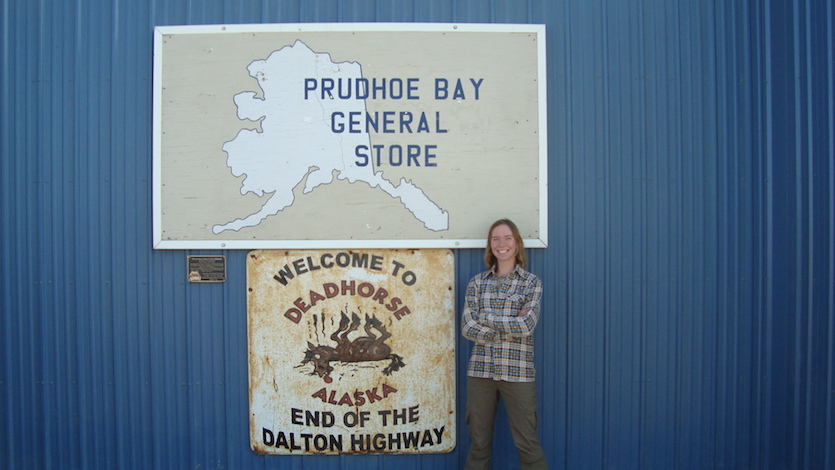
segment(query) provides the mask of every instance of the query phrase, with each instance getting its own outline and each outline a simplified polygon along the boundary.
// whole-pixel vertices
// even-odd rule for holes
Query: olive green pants
[[[548,469],[545,456],[537,436],[537,401],[535,384],[531,382],[516,383],[468,377],[467,384],[467,399],[466,420],[470,433],[471,441],[465,470],[489,469],[491,459],[494,423],[499,397],[502,397],[509,423],[511,434],[519,454],[521,469]]]

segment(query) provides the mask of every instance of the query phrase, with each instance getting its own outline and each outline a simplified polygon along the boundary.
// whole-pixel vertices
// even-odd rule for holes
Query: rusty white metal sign
[[[455,446],[455,364],[454,257],[450,249],[424,250],[251,251],[247,258],[250,412],[250,440],[253,451],[266,454],[433,453],[451,452]]]

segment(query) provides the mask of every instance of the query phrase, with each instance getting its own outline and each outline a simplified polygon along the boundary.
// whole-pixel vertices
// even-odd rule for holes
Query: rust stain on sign
[[[250,252],[247,261],[250,412],[250,440],[253,451],[266,454],[439,453],[455,449],[455,364],[454,259],[451,250],[377,250],[285,251],[258,250]]]

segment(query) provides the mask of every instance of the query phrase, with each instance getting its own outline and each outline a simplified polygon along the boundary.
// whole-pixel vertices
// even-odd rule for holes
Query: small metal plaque
[[[225,256],[197,255],[188,255],[188,281],[198,283],[209,282],[207,283],[225,282],[226,278],[226,261]]]

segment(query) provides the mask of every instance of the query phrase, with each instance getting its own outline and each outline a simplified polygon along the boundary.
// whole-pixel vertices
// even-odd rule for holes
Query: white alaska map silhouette
[[[396,186],[370,165],[357,167],[354,150],[358,144],[371,147],[368,133],[334,133],[330,126],[331,113],[338,111],[347,116],[352,112],[366,113],[365,100],[321,99],[321,93],[312,93],[304,100],[304,78],[362,79],[361,65],[353,62],[333,63],[329,54],[315,53],[299,40],[292,45],[275,51],[266,60],[252,61],[247,69],[250,76],[256,79],[263,93],[263,99],[251,91],[237,94],[234,98],[239,120],[260,121],[261,131],[243,128],[233,140],[226,142],[222,148],[228,154],[227,163],[234,177],[245,175],[240,191],[242,195],[251,192],[260,197],[272,193],[259,211],[227,223],[213,226],[214,234],[256,226],[269,216],[277,214],[294,203],[293,189],[303,182],[305,195],[320,185],[332,183],[334,177],[351,183],[362,182],[399,200],[428,230],[439,231],[448,229],[448,213],[440,208],[410,181],[402,178]]]

